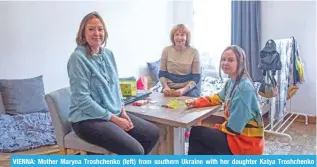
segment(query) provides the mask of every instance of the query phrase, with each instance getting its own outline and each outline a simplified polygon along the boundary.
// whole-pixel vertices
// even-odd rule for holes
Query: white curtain
[[[222,51],[231,44],[231,1],[229,0],[213,1],[215,0],[193,0],[194,13],[193,24],[192,42],[199,51],[201,55],[202,66],[206,72],[204,75],[215,77],[218,76],[219,63]]]

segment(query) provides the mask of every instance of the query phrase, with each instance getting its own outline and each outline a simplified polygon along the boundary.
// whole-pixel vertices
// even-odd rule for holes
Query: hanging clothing
[[[292,38],[280,39],[274,40],[276,47],[277,52],[280,54],[280,59],[282,66],[281,70],[279,70],[275,76],[277,83],[278,96],[276,96],[275,105],[276,110],[271,112],[273,115],[274,120],[281,120],[284,116],[286,104],[286,101],[294,95],[298,89],[298,84],[303,83],[304,73],[303,67],[303,63],[300,57],[299,53],[299,48],[297,44],[296,40],[293,36]]]

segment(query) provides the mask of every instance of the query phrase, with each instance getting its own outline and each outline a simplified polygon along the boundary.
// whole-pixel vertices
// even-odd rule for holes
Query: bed
[[[56,142],[51,119],[46,102],[44,98],[45,94],[44,88],[43,75],[32,77],[33,78],[15,79],[0,79],[0,153],[9,153],[27,150],[44,146],[54,145]]]
[[[0,114],[0,152],[4,153],[8,153],[27,150],[43,146],[47,146],[56,144],[56,141],[50,116],[49,111],[44,113],[40,113],[20,114],[16,115]]]

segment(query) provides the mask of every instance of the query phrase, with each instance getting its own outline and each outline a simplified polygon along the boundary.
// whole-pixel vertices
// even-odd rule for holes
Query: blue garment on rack
[[[273,116],[274,120],[280,120],[284,117],[287,98],[287,94],[289,86],[300,81],[299,80],[296,76],[296,70],[294,62],[295,56],[299,56],[299,48],[298,48],[296,40],[293,38],[286,38],[288,39],[283,39],[273,40],[276,44],[276,49],[277,51],[280,55],[280,59],[282,64],[282,68],[278,71],[276,76],[275,77],[277,81],[278,95],[277,97],[276,95],[275,107],[275,111],[270,111]]]
[[[300,56],[299,50],[296,39],[294,37],[292,38],[293,42],[293,51],[292,55],[293,53],[292,59],[294,63],[293,64],[293,84],[297,84],[301,82],[300,75],[299,77],[299,72],[296,66],[297,62],[295,61],[299,60],[296,58]]]

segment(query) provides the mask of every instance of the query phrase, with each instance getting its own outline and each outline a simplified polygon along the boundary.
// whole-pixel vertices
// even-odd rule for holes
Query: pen
[[[175,109],[167,105],[161,105],[161,107],[172,109]]]

